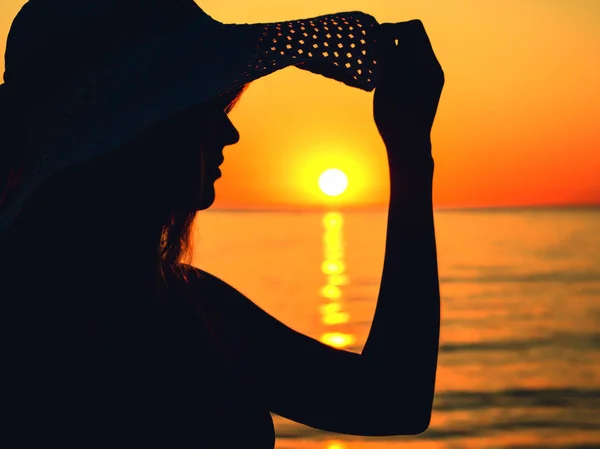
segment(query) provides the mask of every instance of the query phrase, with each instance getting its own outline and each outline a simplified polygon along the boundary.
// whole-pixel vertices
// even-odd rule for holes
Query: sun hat
[[[283,68],[294,66],[366,91],[374,90],[379,75],[375,51],[378,23],[372,16],[357,11],[275,23],[225,24],[212,18],[191,0],[28,0],[14,19],[7,40],[4,81],[0,88],[0,162],[4,151],[25,152],[30,156],[19,183],[0,206],[0,233],[8,228],[33,192],[48,178],[60,170],[116,150],[151,126],[190,107],[216,98]]]

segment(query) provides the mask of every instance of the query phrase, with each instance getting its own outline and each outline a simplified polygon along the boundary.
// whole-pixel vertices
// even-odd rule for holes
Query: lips
[[[222,157],[216,161],[217,165],[215,168],[215,173],[217,174],[217,178],[221,177],[222,174],[220,169],[219,168],[224,161],[224,158]]]

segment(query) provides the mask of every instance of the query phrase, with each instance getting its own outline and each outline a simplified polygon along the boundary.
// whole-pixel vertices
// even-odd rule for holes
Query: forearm
[[[391,397],[397,398],[409,407],[416,407],[428,418],[433,399],[439,340],[440,303],[436,248],[432,201],[433,160],[407,161],[389,159],[391,189],[384,265],[379,296],[373,323],[363,354],[391,376],[392,382],[389,393]],[[427,138],[412,140],[394,145],[410,145],[431,146]],[[392,151],[388,154],[417,153],[430,155],[429,151]]]

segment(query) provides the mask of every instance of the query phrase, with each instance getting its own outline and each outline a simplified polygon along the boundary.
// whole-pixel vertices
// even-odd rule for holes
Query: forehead
[[[191,108],[187,111],[189,115],[198,118],[202,117],[203,119],[214,118],[219,115],[229,113],[241,95],[244,89],[239,89],[226,92],[208,101],[206,101]]]
[[[227,112],[237,103],[245,90],[246,86],[241,87],[224,93],[220,95],[217,99],[217,106],[220,107]]]
[[[225,111],[228,107],[238,96],[238,92],[230,91],[232,92],[227,92],[201,104],[196,108],[199,111],[210,112]]]
[[[198,104],[190,108],[183,112],[183,115],[187,115],[191,117],[198,118],[204,118],[204,119],[225,113],[225,111],[227,104],[224,100],[217,98]]]

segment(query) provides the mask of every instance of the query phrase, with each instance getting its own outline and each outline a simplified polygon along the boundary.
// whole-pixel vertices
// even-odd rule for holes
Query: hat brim
[[[141,47],[123,49],[70,84],[63,90],[39,103],[31,104],[26,112],[27,144],[35,157],[19,188],[0,209],[0,231],[8,227],[22,205],[44,180],[59,170],[108,153],[124,145],[152,125],[186,109],[289,66],[295,66],[367,91],[374,90],[378,76],[375,55],[375,18],[360,12],[350,12],[301,20],[262,24],[225,24],[212,20],[200,20],[174,33],[159,36]]]

